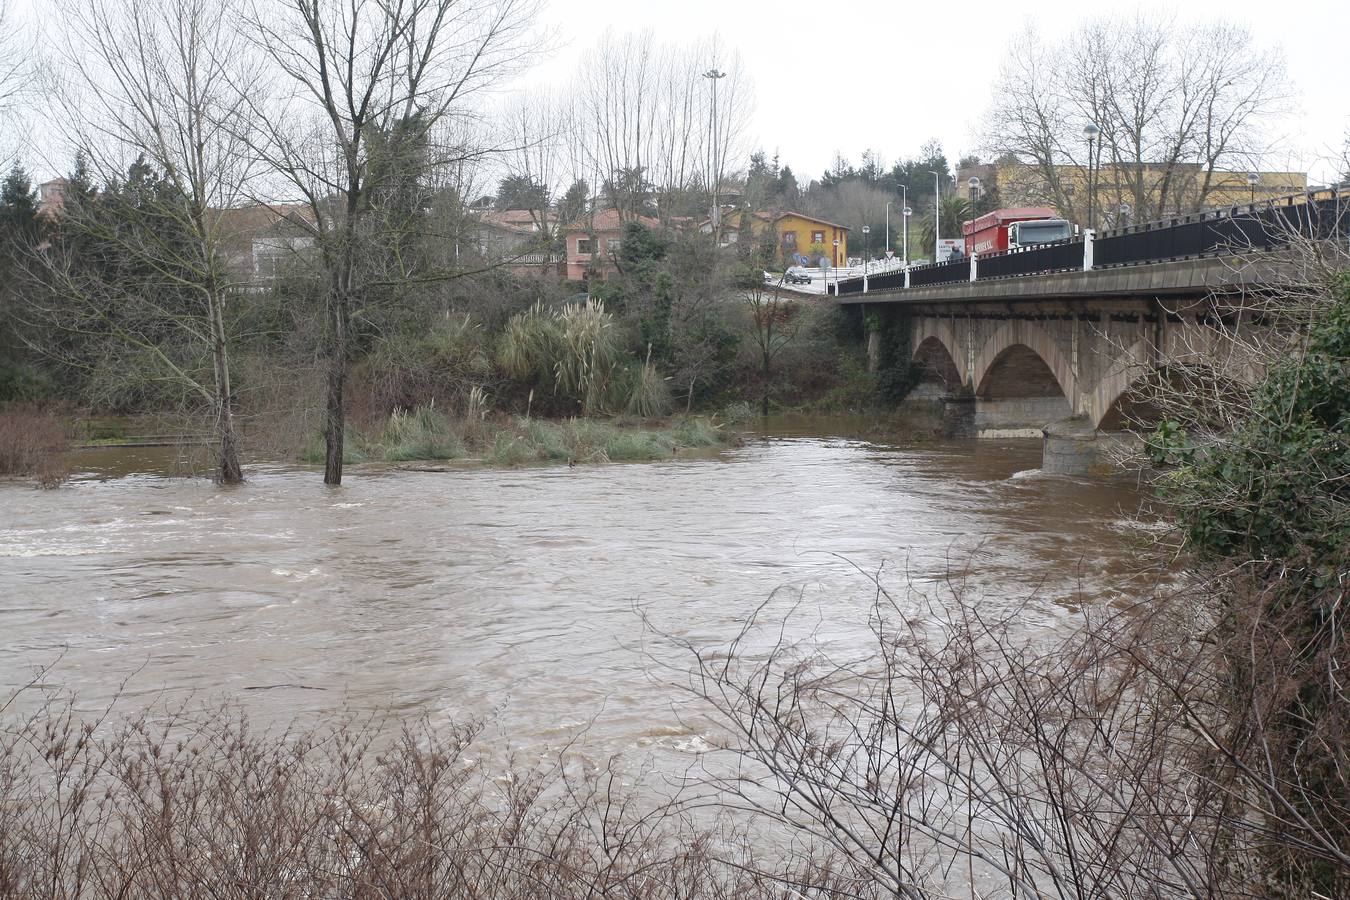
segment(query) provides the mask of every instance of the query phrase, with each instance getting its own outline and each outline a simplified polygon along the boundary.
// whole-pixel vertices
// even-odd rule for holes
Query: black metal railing
[[[1350,234],[1350,187],[1336,187],[1233,207],[1168,218],[1104,231],[1094,236],[1090,269],[1140,265],[1276,248],[1295,235],[1320,239],[1344,238]],[[1062,241],[980,255],[976,262],[976,280],[980,281],[1085,269],[1085,239],[1080,235]],[[971,260],[966,257],[910,268],[909,287],[916,288],[970,281]],[[868,292],[904,289],[904,272],[892,272],[868,278]],[[837,294],[862,294],[863,278],[855,277],[838,283]]]
[[[1082,269],[1084,254],[1082,237],[1074,237],[1064,241],[1018,248],[979,256],[976,264],[978,280],[1002,278]]]

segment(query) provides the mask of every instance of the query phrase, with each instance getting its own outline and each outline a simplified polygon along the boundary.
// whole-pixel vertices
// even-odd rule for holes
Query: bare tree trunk
[[[219,449],[217,479],[220,484],[238,484],[244,481],[238,455],[237,439],[233,419],[233,403],[225,328],[223,314],[223,299],[216,291],[209,297],[212,337],[212,348],[217,406],[216,427]]]
[[[340,486],[343,474],[345,438],[344,389],[346,369],[346,324],[348,320],[347,299],[345,292],[339,287],[334,287],[329,294],[330,329],[325,425],[325,461],[324,484]]]

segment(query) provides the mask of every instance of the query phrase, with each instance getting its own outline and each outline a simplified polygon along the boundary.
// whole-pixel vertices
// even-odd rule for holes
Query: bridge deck
[[[1272,280],[1270,271],[1232,257],[1209,257],[1114,268],[1029,275],[918,287],[881,290],[840,296],[839,301],[843,305],[900,303],[909,304],[953,304],[1004,301],[1118,297],[1174,297],[1202,295],[1214,291],[1232,291]]]

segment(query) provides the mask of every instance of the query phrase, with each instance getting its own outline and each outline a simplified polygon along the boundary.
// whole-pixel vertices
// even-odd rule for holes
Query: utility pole
[[[720,185],[719,144],[717,82],[727,75],[714,67],[701,75],[710,80],[712,87],[712,107],[710,128],[712,145],[712,171],[711,175],[712,185],[712,199],[711,220],[714,251],[720,245],[720,209],[718,201],[718,192]]]

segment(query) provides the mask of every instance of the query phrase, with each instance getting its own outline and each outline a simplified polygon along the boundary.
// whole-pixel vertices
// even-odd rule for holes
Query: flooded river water
[[[904,445],[851,439],[845,426],[774,429],[717,455],[658,463],[500,470],[468,467],[433,473],[356,467],[341,488],[327,489],[313,468],[255,465],[241,488],[224,489],[204,480],[167,476],[172,451],[110,450],[77,454],[75,479],[57,491],[0,483],[0,680],[7,692],[50,664],[45,683],[77,694],[92,709],[120,691],[123,705],[175,698],[235,699],[255,718],[276,724],[341,707],[429,714],[435,720],[489,716],[516,745],[554,744],[588,726],[586,740],[596,751],[621,754],[636,748],[689,749],[703,738],[677,711],[682,699],[644,653],[641,608],[656,628],[709,646],[727,640],[747,614],[777,588],[789,588],[821,641],[853,641],[872,594],[859,571],[885,565],[890,579],[931,585],[962,569],[990,605],[1031,597],[1027,627],[1060,628],[1077,604],[1108,602],[1130,562],[1131,530],[1125,521],[1142,497],[1125,481],[1041,476],[1037,442],[1001,441]]]

